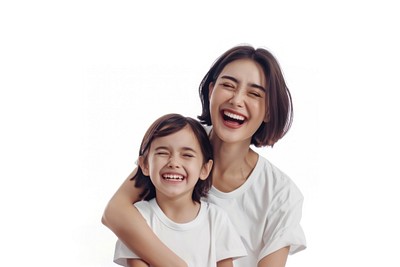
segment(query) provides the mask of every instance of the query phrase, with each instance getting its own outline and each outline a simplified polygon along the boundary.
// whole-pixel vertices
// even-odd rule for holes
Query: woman
[[[257,147],[272,146],[286,134],[292,123],[292,105],[290,93],[286,85],[278,63],[272,54],[266,50],[249,46],[239,46],[226,51],[212,66],[200,84],[200,96],[202,103],[202,113],[199,117],[200,121],[207,126],[214,153],[214,164],[212,172],[213,186],[209,192],[208,201],[218,205],[227,211],[247,250],[248,256],[237,260],[234,266],[247,267],[252,266],[267,267],[285,266],[288,254],[297,252],[305,248],[305,238],[300,224],[303,196],[290,178],[251,148],[251,144]],[[109,202],[103,215],[102,222],[108,227],[131,249],[153,266],[188,266],[157,239],[138,212],[130,204],[139,200],[141,188],[134,188],[131,178],[135,170],[121,186]]]

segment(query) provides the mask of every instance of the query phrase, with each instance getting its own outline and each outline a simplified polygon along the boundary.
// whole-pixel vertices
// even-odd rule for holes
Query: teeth
[[[174,174],[165,174],[167,175],[163,175],[163,178],[167,180],[178,180],[182,181],[183,180],[183,176]]]
[[[224,111],[224,115],[236,120],[244,121],[245,119],[245,117],[239,115],[226,111]]]

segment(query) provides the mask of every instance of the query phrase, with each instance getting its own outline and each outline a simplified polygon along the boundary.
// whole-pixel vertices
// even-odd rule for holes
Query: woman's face
[[[260,65],[254,61],[249,59],[240,59],[227,64],[221,72],[216,81],[210,85],[209,91],[211,120],[213,127],[213,131],[222,141],[230,143],[246,141],[250,143],[252,136],[267,117],[266,114],[266,93],[267,83],[266,78]]]

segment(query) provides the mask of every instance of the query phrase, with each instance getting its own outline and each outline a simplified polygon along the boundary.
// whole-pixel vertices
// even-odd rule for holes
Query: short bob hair
[[[145,162],[147,162],[149,150],[152,143],[155,139],[173,134],[188,126],[190,127],[200,146],[203,157],[203,162],[204,164],[213,159],[213,150],[207,134],[203,126],[196,120],[192,118],[183,116],[179,114],[168,114],[159,118],[149,127],[144,136],[140,147],[139,156],[143,157]],[[141,199],[148,200],[153,199],[156,195],[155,187],[151,181],[149,176],[144,175],[142,169],[138,165],[138,170],[131,180],[135,180],[135,187],[142,188],[144,189],[140,196]],[[204,180],[198,179],[192,194],[192,200],[200,203],[201,197],[206,197],[213,182],[210,175]]]
[[[257,147],[272,146],[287,133],[291,126],[292,122],[293,110],[291,94],[286,84],[278,62],[270,52],[263,48],[254,48],[248,45],[241,45],[232,48],[220,56],[214,63],[201,82],[199,88],[199,92],[202,104],[202,113],[198,118],[202,124],[212,125],[210,113],[209,90],[210,83],[214,83],[226,65],[236,60],[243,59],[250,59],[259,64],[262,68],[267,81],[267,85],[266,110],[269,121],[262,123],[256,132],[252,136],[251,144]]]

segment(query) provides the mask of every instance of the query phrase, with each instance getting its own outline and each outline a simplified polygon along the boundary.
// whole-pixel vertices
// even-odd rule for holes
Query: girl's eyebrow
[[[193,153],[197,153],[196,150],[191,147],[182,147],[181,150],[188,151],[192,151]],[[156,152],[158,150],[168,150],[168,147],[166,146],[159,146],[155,148]]]
[[[230,80],[236,83],[239,83],[239,81],[234,77],[228,75],[224,75],[222,76],[221,77],[221,78]],[[266,90],[263,86],[256,84],[252,83],[248,85],[251,87],[256,88],[262,90],[264,92],[266,92]]]

